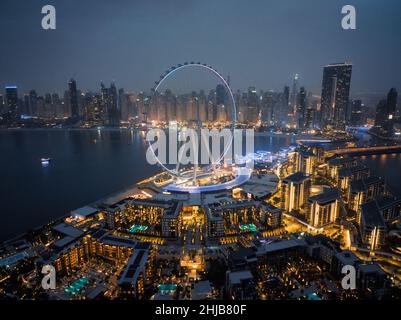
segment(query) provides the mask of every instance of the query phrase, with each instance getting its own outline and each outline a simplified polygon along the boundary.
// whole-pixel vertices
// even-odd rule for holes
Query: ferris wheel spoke
[[[210,156],[209,140],[205,142],[205,137],[201,134],[201,130],[203,127],[203,123],[200,117],[200,109],[199,102],[196,97],[196,110],[191,118],[188,122],[194,124],[197,129],[198,137],[196,141],[199,146],[193,145],[193,150],[197,150],[194,156],[194,163],[192,163],[192,168],[189,166],[183,166],[181,162],[185,154],[179,147],[178,149],[177,162],[175,169],[171,166],[164,165],[159,161],[158,161],[163,169],[167,172],[172,175],[173,179],[182,181],[196,185],[198,180],[205,174],[212,173],[216,175],[219,169],[220,163],[225,156],[226,152],[230,149],[229,147],[220,154],[219,155],[218,159],[214,159],[213,155]],[[159,95],[158,90],[165,80],[170,77],[179,70],[186,68],[198,68],[206,70],[218,78],[225,87],[232,104],[231,114],[232,118],[232,128],[235,128],[237,108],[234,96],[227,80],[213,67],[205,63],[186,62],[186,63],[173,66],[169,69],[165,71],[155,83],[155,85],[151,90],[153,94],[154,103],[158,104]],[[208,147],[210,165],[204,166],[200,165],[201,150],[200,149],[201,142],[205,143]],[[195,144],[194,138],[192,141]]]

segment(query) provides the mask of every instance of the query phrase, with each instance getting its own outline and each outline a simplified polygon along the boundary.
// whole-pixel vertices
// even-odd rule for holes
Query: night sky
[[[387,92],[391,86],[401,90],[401,0],[393,0],[209,0],[45,0],[0,0],[0,84],[1,88],[8,84],[18,84],[21,93],[35,88],[40,94],[47,92],[63,92],[67,87],[68,78],[74,77],[80,89],[97,90],[102,79],[107,85],[114,79],[118,87],[123,87],[127,90],[149,90],[162,73],[171,66],[188,61],[205,62],[215,67],[225,75],[230,75],[232,88],[242,90],[254,85],[258,89],[268,89],[281,90],[285,84],[291,85],[291,78],[294,73],[300,73],[300,84],[320,95],[323,64],[352,60],[354,66],[351,92],[355,93],[366,92]],[[41,28],[41,7],[46,4],[55,5],[57,12],[57,31],[46,31]],[[357,12],[357,30],[342,30],[341,25],[341,7],[346,4],[355,5]]]

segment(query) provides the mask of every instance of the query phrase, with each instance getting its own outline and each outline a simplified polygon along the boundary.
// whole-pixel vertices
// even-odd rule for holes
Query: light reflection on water
[[[28,230],[65,214],[70,210],[80,207],[126,187],[159,171],[158,167],[147,164],[145,155],[147,146],[143,132],[124,130],[82,130],[21,130],[17,131],[3,130],[0,134],[0,182],[0,194],[1,208],[0,240]],[[360,157],[361,161],[370,167],[373,174],[384,176],[393,188],[401,193],[399,181],[401,180],[401,154]],[[261,150],[275,152],[296,142],[297,137],[283,135],[255,136],[255,151]],[[40,160],[44,156],[53,159],[48,167],[42,167]],[[373,139],[363,136],[364,143]]]

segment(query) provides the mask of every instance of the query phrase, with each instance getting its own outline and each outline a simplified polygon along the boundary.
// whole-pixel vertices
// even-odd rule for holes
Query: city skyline
[[[316,301],[352,302],[362,300],[395,302],[401,300],[401,106],[398,95],[401,89],[401,25],[399,0],[376,1],[370,0],[302,0],[201,1],[89,0],[82,1],[36,0],[28,2],[5,0],[0,3],[0,36],[2,40],[0,67],[0,199],[2,205],[0,231],[0,301],[134,301],[149,300],[151,304],[139,303],[139,309],[149,307],[153,316],[242,316],[255,307],[270,308],[269,301],[285,300]],[[188,300],[208,300],[188,307]]]

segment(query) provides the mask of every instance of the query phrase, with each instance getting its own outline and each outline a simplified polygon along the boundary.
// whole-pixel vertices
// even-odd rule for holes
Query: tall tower
[[[387,111],[389,115],[389,118],[393,119],[395,115],[396,111],[398,94],[395,88],[391,88],[387,96]]]
[[[378,103],[376,110],[376,117],[375,126],[379,128],[384,136],[390,137],[393,135],[393,131],[397,101],[398,94],[395,88],[392,88],[389,92],[387,96],[387,100],[383,100]]]
[[[256,123],[258,120],[259,112],[258,108],[259,104],[259,100],[257,92],[255,87],[249,87],[248,89],[247,104],[247,118],[248,122],[252,123]]]
[[[108,107],[109,107],[108,111],[109,121],[109,125],[114,126],[119,126],[120,124],[120,112],[118,104],[118,96],[117,89],[114,82],[112,82],[109,91],[109,103]]]
[[[293,84],[290,99],[290,106],[288,114],[289,116],[289,123],[290,123],[294,126],[298,126],[297,115],[298,90],[299,74],[295,74],[293,80]]]
[[[11,122],[12,121],[14,121],[18,119],[20,112],[19,113],[18,102],[18,91],[17,86],[6,86],[5,90],[6,92],[6,101],[7,109],[9,113]]]
[[[69,103],[71,111],[71,117],[75,119],[78,119],[79,117],[79,113],[78,98],[76,82],[74,79],[70,79],[70,80],[68,83],[69,91],[68,93]]]
[[[320,124],[322,128],[330,126],[335,129],[344,129],[346,124],[345,121],[345,114],[348,106],[352,71],[352,64],[347,62],[343,63],[331,64],[324,66],[323,73],[321,103],[321,119]]]
[[[304,87],[301,87],[299,92],[297,102],[297,112],[298,128],[303,129],[305,126],[306,114],[307,104],[307,100],[306,91]]]

